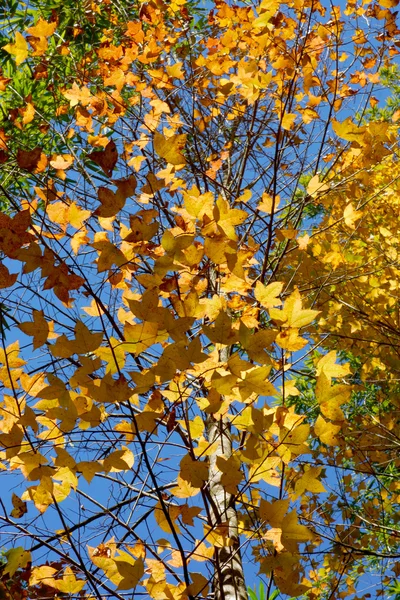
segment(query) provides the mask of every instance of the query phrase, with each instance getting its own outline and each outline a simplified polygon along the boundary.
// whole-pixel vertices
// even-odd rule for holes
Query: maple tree
[[[379,85],[393,70],[398,53],[395,0],[335,6],[309,0],[262,0],[259,4],[215,2],[206,9],[185,0],[137,2],[35,0],[28,5],[9,1],[0,51],[5,64],[1,76],[0,189],[8,210],[0,215],[1,348],[0,465],[11,484],[9,498],[2,497],[0,519],[6,551],[0,581],[0,598],[132,598],[140,594],[157,600],[248,599],[247,586],[260,576],[267,600],[288,596],[321,599],[370,597],[370,590],[362,591],[365,574],[381,574],[373,590],[377,597],[395,588],[398,574],[398,323],[398,114],[379,112]]]

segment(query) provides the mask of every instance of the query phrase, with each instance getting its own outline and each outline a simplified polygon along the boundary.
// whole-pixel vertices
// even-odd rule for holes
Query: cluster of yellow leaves
[[[96,548],[88,547],[88,551],[89,557],[95,566],[101,569],[104,573],[108,580],[112,582],[118,590],[127,590],[135,588],[138,583],[141,579],[144,573],[144,560],[140,557],[135,560],[131,554],[120,550],[116,554],[116,545],[112,540],[104,545],[100,548]]]

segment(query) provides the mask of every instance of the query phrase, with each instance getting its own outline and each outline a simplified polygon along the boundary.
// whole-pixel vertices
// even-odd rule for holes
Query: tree
[[[397,416],[382,394],[396,391],[396,383],[371,382],[368,377],[387,360],[395,381],[396,247],[394,236],[397,170],[397,126],[374,113],[380,69],[387,73],[398,52],[395,1],[359,6],[350,1],[345,9],[316,2],[262,2],[257,6],[216,1],[209,11],[192,2],[52,2],[37,0],[28,8],[11,3],[2,52],[6,64],[2,78],[2,192],[13,210],[0,218],[0,284],[9,330],[2,326],[1,380],[4,391],[0,439],[2,468],[11,472],[11,499],[2,501],[1,519],[6,547],[2,587],[26,597],[131,598],[141,594],[157,600],[207,598],[244,600],[256,574],[265,579],[267,600],[288,596],[322,599],[361,596],[366,573],[380,573],[376,596],[396,587],[398,548],[397,514]],[[379,233],[372,257],[367,249],[378,224]]]

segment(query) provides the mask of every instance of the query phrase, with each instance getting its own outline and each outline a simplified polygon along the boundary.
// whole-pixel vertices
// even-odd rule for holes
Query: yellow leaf
[[[28,102],[24,108],[23,107],[22,114],[23,116],[22,121],[24,125],[29,124],[34,119],[35,113],[35,109],[33,105],[29,102]]]
[[[343,412],[339,407],[350,400],[351,387],[346,385],[331,385],[331,379],[326,376],[325,373],[321,373],[317,380],[316,391],[316,396],[319,403],[321,412],[324,416],[333,421],[344,421],[345,418]]]
[[[301,237],[299,237],[297,238],[298,248],[301,250],[306,250],[311,238],[310,237],[308,234],[306,234]]]
[[[208,478],[208,468],[207,464],[199,460],[192,460],[188,453],[183,458],[180,463],[180,478],[188,482],[192,487],[197,488],[201,488],[205,482]]]
[[[257,300],[264,308],[271,308],[283,304],[279,297],[282,291],[284,283],[278,282],[274,282],[269,284],[265,286],[259,281],[257,281],[254,293]]]
[[[292,597],[292,598],[296,597],[301,596],[311,589],[311,585],[307,582],[308,583],[298,583],[293,580],[293,572],[290,571],[287,575],[282,577],[278,575],[274,572],[274,581],[276,585],[281,593]]]
[[[30,27],[25,31],[31,35],[35,37],[48,37],[52,35],[55,31],[57,26],[57,22],[50,22],[40,17],[36,25]]]
[[[335,436],[341,431],[341,426],[327,421],[320,415],[319,415],[315,423],[314,428],[315,433],[319,438],[321,442],[329,446],[334,446],[339,445],[339,439]]]
[[[237,487],[244,477],[244,475],[240,469],[241,465],[240,460],[237,456],[232,455],[228,458],[221,456],[217,456],[216,463],[218,470],[222,472],[221,480],[221,484],[228,493],[235,495],[239,492]]]
[[[247,406],[243,411],[236,416],[232,416],[232,423],[237,429],[257,434],[261,434],[265,430],[264,425],[264,415],[261,410],[257,409],[253,406]]]
[[[353,123],[350,117],[341,123],[332,118],[331,124],[333,129],[337,136],[347,141],[351,141],[362,142],[366,130],[366,126],[359,127]]]
[[[360,219],[363,214],[362,211],[356,211],[352,203],[349,203],[346,207],[343,214],[344,221],[347,226],[352,229],[355,229],[355,222]]]
[[[306,491],[310,491],[312,493],[321,493],[326,491],[322,483],[317,479],[320,474],[322,470],[322,467],[309,467],[307,471],[298,479],[295,484],[293,498],[296,499]]]
[[[276,211],[278,207],[280,202],[280,198],[277,194],[274,198],[265,192],[264,192],[261,198],[261,202],[257,206],[257,210],[270,214]]]
[[[120,449],[122,450],[117,450],[111,453],[103,462],[103,468],[106,473],[111,472],[118,472],[130,470],[133,466],[134,462],[134,456],[131,450],[124,446]]]
[[[186,160],[182,152],[185,146],[187,134],[178,134],[167,137],[157,132],[155,132],[153,140],[154,150],[160,157],[165,159],[169,163],[175,165],[182,165],[186,164]]]
[[[56,569],[48,565],[41,565],[43,566],[33,568],[29,581],[29,585],[33,586],[38,585],[46,585],[54,587],[55,579],[54,577],[57,572]]]
[[[92,333],[86,325],[82,321],[77,321],[75,327],[75,334],[76,338],[74,342],[74,352],[78,354],[86,354],[95,351],[99,347],[101,343],[103,338],[103,332],[96,333]]]
[[[65,594],[78,594],[82,590],[86,583],[86,580],[77,580],[71,568],[66,566],[62,580],[57,579],[52,583],[52,587]]]
[[[103,466],[96,462],[88,461],[82,461],[77,464],[77,472],[81,472],[86,481],[89,483],[91,482],[96,473],[103,472]]]
[[[198,562],[203,562],[208,561],[213,558],[214,550],[214,546],[208,546],[203,542],[197,542],[195,548],[192,554],[192,559]]]
[[[314,538],[314,534],[305,526],[298,523],[297,515],[295,511],[292,511],[283,518],[281,528],[282,530],[281,541],[284,547],[291,552],[296,553],[298,550],[298,543],[309,541]]]
[[[142,558],[138,558],[135,562],[127,553],[120,552],[119,556],[115,560],[118,576],[122,577],[121,578],[117,585],[117,589],[122,590],[134,589],[144,574],[144,563]]]
[[[307,424],[300,424],[302,425],[295,426],[290,430],[285,427],[281,427],[279,437],[281,444],[277,449],[279,454],[282,456],[282,460],[287,463],[293,458],[301,454],[308,453],[309,451],[308,445],[305,443],[309,436],[310,426]]]
[[[146,322],[133,325],[126,323],[124,331],[126,341],[123,345],[124,349],[128,352],[134,353],[136,355],[141,353],[151,346],[156,343],[158,335],[158,324],[155,322]]]
[[[243,380],[238,385],[239,390],[242,401],[246,401],[249,396],[254,393],[258,395],[271,396],[276,396],[278,393],[274,386],[267,379],[271,369],[271,366],[263,366],[259,367],[255,367],[247,372]]]
[[[277,528],[281,527],[282,522],[285,515],[289,507],[290,499],[276,500],[271,502],[261,499],[259,508],[261,520],[262,519],[265,521],[273,528]]]
[[[200,487],[195,487],[188,481],[184,479],[178,474],[177,481],[177,486],[170,489],[170,493],[174,496],[178,498],[187,498],[192,497],[200,493]]]
[[[350,370],[350,365],[347,363],[343,365],[336,363],[336,351],[331,351],[319,359],[317,363],[316,374],[318,376],[323,372],[328,378],[337,377],[344,377],[352,372]]]
[[[76,202],[70,204],[68,211],[68,221],[70,225],[76,229],[80,229],[85,221],[88,219],[91,214],[90,210],[85,210],[79,207]]]
[[[218,548],[229,547],[233,545],[234,541],[233,539],[229,537],[229,527],[225,522],[217,526],[211,527],[207,525],[204,525],[204,537],[209,543]]]
[[[319,311],[313,310],[302,310],[302,301],[300,295],[300,293],[297,288],[289,297],[284,304],[283,310],[272,308],[269,311],[270,317],[277,323],[284,327],[289,327],[300,328],[312,322],[319,313]]]
[[[203,325],[203,330],[206,336],[214,343],[220,343],[226,345],[230,345],[236,342],[238,337],[238,332],[232,329],[232,320],[225,311],[221,311],[215,321],[213,326]]]
[[[192,520],[202,512],[202,508],[194,506],[192,507],[191,508],[188,504],[184,504],[181,508],[182,508],[181,512],[181,516],[182,522],[186,524],[186,525],[193,526],[194,524],[194,520]]]
[[[15,56],[16,64],[18,66],[25,60],[28,55],[28,45],[26,39],[17,31],[15,35],[15,43],[11,45],[11,43],[4,46],[2,48],[12,55]]]
[[[177,522],[177,519],[181,511],[181,507],[172,505],[162,507],[159,501],[154,509],[154,516],[157,523],[162,530],[167,533],[173,533],[170,524],[171,522],[175,533],[180,534],[180,529]],[[169,519],[167,517],[164,511],[168,511]]]
[[[295,352],[300,350],[308,344],[307,340],[298,335],[298,329],[289,327],[282,330],[276,337],[276,342],[281,348],[290,352]]]
[[[49,333],[49,327],[47,321],[44,317],[43,311],[39,310],[33,310],[32,313],[33,318],[33,322],[28,322],[20,323],[19,327],[26,335],[33,336],[33,348],[36,349],[42,346],[46,343]]]
[[[235,241],[237,238],[235,227],[245,221],[248,216],[247,212],[239,209],[231,208],[229,202],[220,196],[219,196],[213,211],[213,216],[221,231],[221,232],[231,240]]]
[[[19,341],[16,341],[11,344],[4,350],[0,347],[0,364],[7,365],[8,368],[15,368],[20,367],[25,365],[27,363],[23,359],[18,357],[20,349],[19,346]]]
[[[325,192],[329,189],[329,185],[325,184],[320,181],[319,175],[314,175],[316,176],[312,177],[308,184],[307,189],[307,194],[308,194],[313,198],[317,198],[320,194]]]
[[[205,576],[200,573],[195,573],[191,572],[190,575],[192,582],[187,588],[186,592],[192,597],[198,598],[200,595],[204,597],[208,596],[209,584],[209,580]]]
[[[250,359],[262,364],[268,364],[270,361],[268,354],[266,351],[267,347],[272,349],[272,345],[277,335],[277,330],[262,330],[254,333],[241,323],[239,333],[240,342],[247,352]]]
[[[183,63],[182,62],[178,62],[174,64],[166,67],[167,72],[170,77],[173,78],[180,79],[184,79],[184,74],[182,71],[182,67]],[[169,110],[168,104],[167,106],[168,110],[165,110],[165,112],[170,112]]]
[[[3,574],[9,574],[11,579],[15,573],[18,569],[26,567],[29,562],[31,562],[31,552],[27,551],[22,547],[17,547],[7,551],[4,555],[7,561],[5,566],[3,568]]]
[[[290,130],[293,126],[296,119],[297,115],[293,113],[285,113],[282,118],[281,123],[281,125],[284,130]]]

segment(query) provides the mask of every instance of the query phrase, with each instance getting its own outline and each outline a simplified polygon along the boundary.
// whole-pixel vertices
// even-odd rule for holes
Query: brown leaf
[[[114,168],[118,159],[118,154],[115,142],[111,140],[106,146],[104,150],[99,151],[95,151],[88,155],[88,158],[94,162],[101,167],[105,174],[109,177],[111,177]]]
[[[17,163],[19,167],[28,171],[32,173],[37,166],[42,152],[40,147],[37,147],[32,150],[25,151],[27,150],[18,149],[17,154]]]

